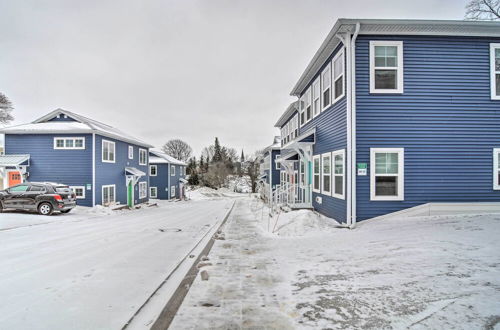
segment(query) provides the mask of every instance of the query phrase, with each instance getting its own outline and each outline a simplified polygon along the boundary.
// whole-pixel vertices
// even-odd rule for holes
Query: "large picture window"
[[[330,105],[331,101],[331,67],[329,64],[324,70],[321,75],[322,95],[322,109],[326,108]]]
[[[490,55],[491,65],[491,98],[495,100],[500,100],[500,43],[491,44],[491,51]]]
[[[404,148],[371,148],[370,153],[370,183],[371,200],[404,200]]]
[[[320,94],[320,78],[318,77],[314,82],[312,88],[312,95],[313,117],[315,117],[320,114],[321,109]]]
[[[500,190],[500,148],[497,148],[493,149],[493,189],[496,190]]]
[[[334,171],[333,186],[333,196],[337,198],[344,199],[345,197],[345,150],[339,150],[332,153]]]
[[[106,140],[102,140],[102,162],[114,163],[115,161],[115,142],[110,141]]]
[[[399,41],[370,41],[370,93],[403,93],[403,42]]]
[[[317,155],[313,157],[313,191],[318,193],[322,191],[320,186],[321,180],[320,176],[321,176],[321,155]]]
[[[342,50],[333,58],[333,77],[334,91],[333,104],[344,96],[344,76],[345,78],[344,71],[345,66],[344,63],[344,51]]]
[[[321,172],[321,190],[323,194],[327,195],[331,195],[331,153],[327,153],[322,155]]]

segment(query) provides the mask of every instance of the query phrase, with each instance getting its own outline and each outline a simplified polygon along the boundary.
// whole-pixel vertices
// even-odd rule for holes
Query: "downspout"
[[[270,206],[271,204],[271,200],[273,191],[272,186],[273,181],[272,178],[272,174],[274,169],[272,165],[273,165],[273,151],[271,148],[270,152],[270,156],[269,167],[270,168],[269,173],[269,200],[268,202]]]
[[[95,165],[96,157],[95,152],[96,154],[95,145],[95,133],[93,133],[92,136],[92,205],[93,207],[96,206],[96,199],[95,190],[96,192],[95,186],[96,182],[95,173]]]
[[[172,198],[171,193],[171,185],[170,187],[171,179],[171,164],[167,162],[167,192],[168,200],[170,200]]]
[[[356,154],[357,150],[356,135],[356,66],[356,41],[359,34],[360,28],[360,24],[359,21],[356,25],[356,29],[351,41],[351,85],[351,95],[350,93],[351,101],[351,149],[352,147],[351,155],[352,158],[351,163],[351,192],[352,196],[351,201],[351,219],[350,224],[352,229],[356,226],[357,210],[357,206],[356,163]]]

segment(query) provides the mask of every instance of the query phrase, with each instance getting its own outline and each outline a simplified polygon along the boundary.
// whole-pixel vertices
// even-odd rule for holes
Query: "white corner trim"
[[[370,148],[370,201],[404,201],[404,148]],[[398,194],[395,196],[375,196],[375,157],[376,153],[398,153],[398,175],[381,175],[384,176],[398,176]]]
[[[491,83],[490,81],[491,95],[491,99],[494,100],[500,100],[500,95],[496,95],[496,74],[500,74],[500,70],[496,70],[495,65],[495,51],[496,49],[500,49],[500,43],[491,43],[490,46],[490,75]]]
[[[95,186],[96,178],[95,174],[96,168],[96,157],[95,138],[95,133],[93,133],[92,136],[92,207],[93,207],[97,204],[95,203],[96,199],[96,193]]]
[[[402,94],[404,91],[404,75],[403,52],[403,41],[370,41],[369,60],[370,72],[369,70],[370,88],[370,94]],[[398,60],[397,67],[386,68],[388,69],[397,69],[397,89],[375,89],[375,46],[397,46],[397,52]]]

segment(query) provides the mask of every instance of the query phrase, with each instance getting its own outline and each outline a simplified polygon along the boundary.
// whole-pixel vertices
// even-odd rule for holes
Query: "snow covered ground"
[[[268,220],[266,211],[258,200],[248,198],[238,200],[225,228],[226,240],[216,242],[209,256],[212,266],[202,267],[209,273],[209,281],[202,281],[197,278],[171,326],[172,329],[240,328],[309,329],[500,329],[500,215],[433,216],[373,221],[366,221],[353,230],[339,228],[336,224],[309,211],[299,211],[282,214],[275,227],[276,218]]]
[[[209,200],[192,200],[185,202],[161,202],[159,206],[129,211],[114,211],[98,208],[79,208],[68,214],[49,217],[23,213],[0,213],[0,295],[2,302],[0,306],[0,329],[120,329],[158,286],[175,266],[192,248],[207,231],[222,219],[232,205],[232,201],[226,198]]]

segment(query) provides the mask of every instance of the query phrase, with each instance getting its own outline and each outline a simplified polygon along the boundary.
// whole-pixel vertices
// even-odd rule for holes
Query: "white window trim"
[[[332,159],[331,157],[332,165],[332,196],[336,198],[344,200],[345,199],[346,181],[345,183],[346,164],[345,153],[345,149],[343,149],[332,152]],[[342,194],[339,194],[335,193],[335,177],[340,176],[335,174],[335,156],[337,156],[338,155],[342,155],[343,162],[342,181],[343,182],[342,187]]]
[[[54,137],[53,141],[53,145],[54,149],[59,150],[85,150],[85,137]],[[82,140],[83,142],[82,147],[75,147],[75,144],[76,140]],[[66,147],[66,140],[73,140],[73,147]],[[64,147],[58,147],[57,144],[57,140],[63,140],[64,142]]]
[[[276,162],[276,160],[280,157],[279,153],[278,155],[275,155],[275,170],[280,170],[281,168],[280,163]]]
[[[86,194],[86,190],[84,186],[70,186],[68,187],[74,191],[72,192],[75,192],[75,196],[76,194],[77,193],[73,190],[75,189],[81,189],[83,192],[83,196],[77,196],[75,197],[78,199],[85,199]]]
[[[320,181],[321,193],[324,195],[331,196],[332,194],[332,153],[325,153],[321,155],[320,173],[321,173],[320,177]],[[324,169],[323,164],[325,163],[325,159],[326,157],[330,157],[330,175],[329,173],[330,179],[330,191],[325,191],[324,186],[324,175],[325,175],[323,171]]]
[[[404,148],[370,148],[370,201],[404,201]],[[398,192],[397,196],[375,196],[375,157],[376,153],[398,153]],[[391,174],[386,176],[396,176]],[[383,176],[385,175],[377,175],[379,176]]]
[[[306,102],[304,110],[305,125],[313,119],[313,113],[312,94],[312,86],[308,86],[310,87],[306,90],[305,95],[306,95],[310,96],[307,98],[306,96]],[[311,109],[311,116],[309,120],[307,118],[307,110],[308,106],[306,105],[309,105]]]
[[[149,168],[149,175],[152,176],[157,176],[158,172],[158,168],[157,165],[150,165]],[[155,174],[152,174],[152,168],[155,168]]]
[[[402,94],[404,91],[404,75],[403,68],[404,70],[403,59],[403,41],[370,41],[370,52],[369,56],[370,70],[370,93],[375,94],[379,93],[388,94]],[[397,89],[375,89],[375,46],[397,46],[397,54],[398,58],[397,69]]]
[[[147,150],[145,149],[139,148],[139,165],[147,165]],[[142,162],[142,158],[141,156],[142,152],[144,155],[144,162]]]
[[[331,64],[329,63],[322,72],[320,78],[321,76],[321,111],[323,111],[327,109],[332,103],[332,77]],[[323,76],[329,69],[330,71],[330,75],[329,73],[330,78],[330,82],[329,86],[323,86]],[[330,89],[329,94],[330,92],[329,103],[327,104],[322,103],[324,102],[323,96],[324,92],[328,87]]]
[[[101,202],[103,206],[104,204],[104,190],[107,188],[113,188],[113,200],[108,203],[111,204],[116,202],[116,187],[113,183],[113,185],[104,185],[103,184],[101,194],[102,192],[101,198]]]
[[[147,190],[148,192],[147,182],[143,181],[141,182],[139,182],[139,199],[143,199],[147,197]]]
[[[321,114],[322,109],[321,100],[322,93],[321,89],[320,76],[318,76],[314,81],[311,88],[311,97],[312,101],[311,105],[312,109],[312,118],[316,118],[319,114]],[[318,95],[316,99],[314,97],[314,93],[315,85],[319,86],[318,87],[317,89],[319,94]],[[318,107],[316,115],[314,112],[315,110],[314,108],[315,100],[318,99]]]
[[[499,158],[500,148],[494,148],[493,151],[493,190],[500,190],[500,183],[498,179],[498,172],[500,172],[500,170],[498,166],[499,164],[500,159]]]
[[[299,99],[299,123],[300,127],[302,127],[306,124],[305,109],[305,94],[303,94]],[[304,117],[304,121],[301,120],[302,115],[302,113]]]
[[[150,198],[157,199],[157,187],[151,186],[149,187],[150,193]],[[154,195],[153,193],[154,190]]]
[[[321,193],[321,155],[317,155],[313,156],[313,163],[312,161],[313,172],[312,179],[313,177],[312,184],[312,191],[317,193]],[[314,185],[315,177],[316,174],[319,175],[320,180],[319,183],[319,189],[315,189]],[[317,174],[315,171],[315,163],[314,165],[315,159],[318,159],[319,161],[319,171]]]
[[[107,163],[115,163],[116,161],[116,146],[115,142],[103,139],[101,147],[102,147],[102,162]],[[108,143],[113,146],[113,160],[105,160],[104,157],[104,144],[107,143]],[[108,152],[108,156],[109,158],[109,154]]]
[[[334,66],[335,61],[341,57],[343,57],[343,63],[341,77],[342,75],[342,93],[336,98],[332,100],[332,104],[336,104],[339,100],[345,96],[346,85],[345,72],[345,62],[344,49],[342,48],[335,56],[332,61],[332,65],[331,91],[332,93],[331,98],[333,98],[335,93],[335,79],[334,75],[335,75],[334,71],[335,65]]]
[[[170,198],[174,198],[176,195],[176,186],[171,186],[170,193]]]
[[[491,89],[491,99],[494,100],[500,100],[500,95],[496,95],[496,74],[500,73],[500,71],[496,71],[495,68],[495,51],[496,49],[500,49],[500,43],[491,43],[490,46],[490,75],[491,81],[490,85]]]
[[[128,159],[132,160],[134,157],[134,147],[132,146],[128,146]]]
[[[175,165],[171,165],[171,176],[175,176],[176,174],[176,172]]]

